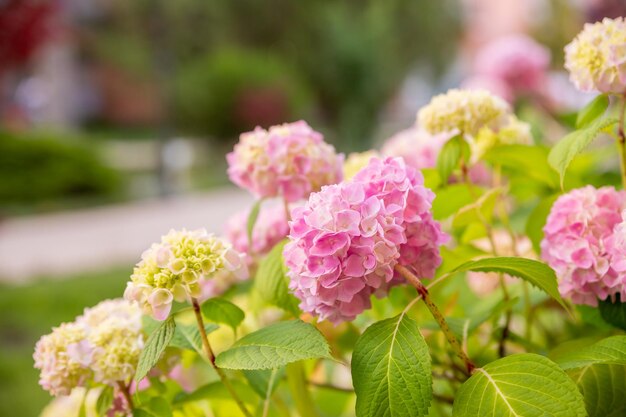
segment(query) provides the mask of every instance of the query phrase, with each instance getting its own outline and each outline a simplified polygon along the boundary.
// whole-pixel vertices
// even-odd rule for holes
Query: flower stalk
[[[204,349],[211,365],[218,375],[225,387],[229,392],[239,408],[246,417],[252,417],[252,414],[248,411],[243,402],[239,397],[234,388],[223,371],[223,370],[218,367],[215,362],[215,356],[208,339],[205,328],[199,302],[196,298],[192,298],[192,302],[193,308],[201,338]]]
[[[134,408],[132,397],[130,393],[129,386],[122,381],[117,381],[118,388],[123,395],[126,401],[128,409],[131,413]]]
[[[416,275],[404,266],[397,264],[394,269],[410,282],[416,289],[434,318],[437,322],[456,354],[458,358],[462,360],[469,375],[476,367],[464,351],[460,343],[449,327],[443,315],[431,298],[427,289]]]
[[[624,189],[626,189],[626,139],[625,126],[626,100],[626,93],[621,98],[621,104],[619,113],[618,130],[618,136],[617,141],[619,149],[620,159],[620,166],[621,170],[622,182]]]

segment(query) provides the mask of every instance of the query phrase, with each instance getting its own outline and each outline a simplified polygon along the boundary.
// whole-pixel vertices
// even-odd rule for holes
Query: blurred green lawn
[[[41,279],[30,285],[18,286],[0,285],[0,341],[2,348],[0,359],[0,417],[37,417],[43,408],[52,398],[38,386],[38,373],[33,367],[32,353],[36,342],[40,336],[49,332],[51,328],[80,314],[85,307],[94,305],[103,299],[121,297],[131,268],[116,269],[101,273],[83,274],[63,280]]]

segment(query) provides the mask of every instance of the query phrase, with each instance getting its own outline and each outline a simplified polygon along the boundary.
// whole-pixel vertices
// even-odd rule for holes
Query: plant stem
[[[436,320],[456,354],[463,362],[467,370],[467,374],[471,374],[475,367],[475,366],[463,350],[460,343],[452,332],[444,317],[432,300],[427,289],[416,275],[404,266],[397,264],[394,269],[408,280],[416,289],[434,318]]]
[[[626,189],[626,136],[624,122],[625,115],[626,109],[626,93],[621,98],[621,107],[619,116],[618,129],[618,146],[620,150],[620,164],[622,177],[622,181],[624,189]]]
[[[208,340],[200,307],[198,300],[196,298],[192,298],[192,304],[204,349],[211,365],[218,375],[224,385],[242,412],[247,417],[252,417],[252,414],[249,412],[229,381],[222,369],[217,366],[215,362],[215,356]]]
[[[132,413],[132,411],[134,407],[131,394],[130,395],[129,385],[127,385],[122,381],[118,381],[117,384],[119,389],[122,393],[127,403],[129,411]]]
[[[318,417],[315,406],[308,389],[304,368],[301,362],[294,362],[286,365],[286,374],[288,386],[292,396],[295,407],[300,417]]]

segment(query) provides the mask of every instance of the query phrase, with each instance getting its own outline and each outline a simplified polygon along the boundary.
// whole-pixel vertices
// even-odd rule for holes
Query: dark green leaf
[[[285,369],[281,367],[277,369],[249,370],[243,370],[242,372],[249,384],[262,399],[265,399],[272,380],[272,374],[274,374],[274,380],[271,386],[272,393],[278,385],[277,381],[279,381],[284,377]]]
[[[613,336],[601,340],[588,346],[578,346],[568,351],[561,351],[559,355],[555,360],[561,368],[566,370],[571,369],[584,367],[589,365],[600,364],[626,365],[626,336]]]
[[[356,343],[352,359],[352,373],[355,390],[357,396],[356,413],[357,417],[372,417],[385,416],[394,417],[427,416],[432,396],[431,360],[428,347],[415,321],[405,315],[401,315],[375,323],[365,330]]]
[[[616,297],[616,301],[614,304],[611,300],[610,297],[603,301],[599,301],[599,307],[600,313],[603,319],[608,323],[614,326],[623,330],[626,330],[626,302],[621,302],[619,293]]]
[[[245,314],[239,307],[229,301],[222,298],[216,298],[211,298],[204,302],[201,307],[203,315],[210,321],[218,323],[223,323],[229,326],[234,330],[237,328],[240,323],[244,320]]]
[[[244,336],[233,344],[231,348],[219,354],[216,359],[216,363],[219,367],[227,369],[268,369],[277,368],[296,361],[315,358],[331,358],[329,345],[319,331],[313,326],[300,320],[294,320],[285,322],[276,323]]]
[[[156,330],[150,335],[140,355],[134,380],[138,382],[142,380],[158,361],[161,355],[168,345],[174,335],[176,327],[174,319],[170,317]]]
[[[584,128],[594,121],[604,113],[608,107],[610,102],[608,96],[605,94],[601,94],[594,99],[590,102],[583,108],[579,111],[576,122],[576,129]]]
[[[626,416],[626,403],[625,399],[626,389],[626,365],[615,365],[597,364],[575,369],[567,371],[568,375],[575,381],[585,401],[585,407],[590,417],[621,417]]]

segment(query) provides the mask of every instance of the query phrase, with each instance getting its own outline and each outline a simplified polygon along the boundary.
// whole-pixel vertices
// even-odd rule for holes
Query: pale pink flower
[[[438,247],[446,237],[429,212],[434,194],[424,186],[421,174],[405,164],[401,158],[382,160],[374,157],[367,166],[356,175],[352,181],[324,187],[320,192],[312,194],[305,206],[292,210],[293,220],[290,224],[290,241],[285,247],[284,254],[292,291],[301,301],[300,307],[305,311],[335,323],[353,319],[370,305],[370,295],[385,296],[391,286],[403,281],[394,275],[394,266],[399,262],[412,268],[422,277],[431,277],[440,262]]]
[[[531,92],[540,92],[546,82],[546,75],[550,62],[550,51],[545,47],[529,37],[521,34],[517,34],[499,38],[485,45],[478,53],[475,60],[475,67],[476,75],[490,79],[495,83],[500,82],[505,85],[510,92],[515,95]]]
[[[624,289],[624,279],[619,270],[622,266],[619,255],[622,241],[620,236],[614,237],[614,229],[619,233],[622,228],[615,227],[622,222],[621,212],[626,208],[626,191],[617,191],[612,187],[604,187],[597,189],[591,186],[586,186],[563,195],[554,203],[544,228],[545,237],[541,243],[542,257],[555,271],[559,280],[559,289],[562,296],[571,299],[574,303],[596,306],[598,298],[602,300]]]
[[[334,147],[324,142],[322,134],[315,131],[303,120],[294,123],[272,126],[268,131],[258,127],[252,132],[243,133],[233,151],[227,155],[229,178],[237,185],[248,190],[258,198],[282,196],[290,203],[305,198],[312,192],[318,191],[323,185],[338,183],[342,178],[343,155],[335,153]]]

